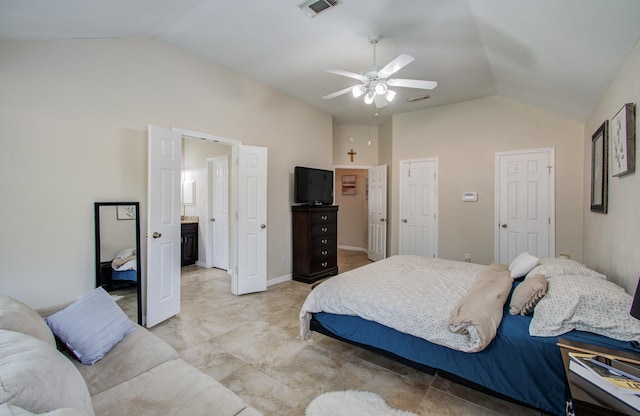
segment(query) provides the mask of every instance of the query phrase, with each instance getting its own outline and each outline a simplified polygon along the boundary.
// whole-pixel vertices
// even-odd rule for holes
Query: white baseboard
[[[338,246],[338,249],[341,249],[353,251],[359,251],[367,253],[365,252],[369,251],[365,248],[360,247],[344,246]]]
[[[267,280],[267,287],[277,284],[292,280],[292,274],[288,274],[286,275],[270,279]]]

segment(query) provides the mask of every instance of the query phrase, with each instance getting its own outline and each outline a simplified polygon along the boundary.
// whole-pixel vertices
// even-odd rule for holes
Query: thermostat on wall
[[[465,202],[475,202],[479,199],[478,198],[477,192],[464,192],[462,195],[462,200]]]

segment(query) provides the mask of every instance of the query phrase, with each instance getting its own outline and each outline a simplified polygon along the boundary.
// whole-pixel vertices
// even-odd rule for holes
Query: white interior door
[[[376,261],[386,258],[387,234],[387,165],[380,166],[369,168],[368,173],[369,188],[368,211],[368,259]]]
[[[399,254],[405,254],[437,257],[438,252],[437,247],[437,159],[426,159],[422,160],[400,161],[400,231]]]
[[[237,260],[237,273],[232,279],[232,294],[238,295],[266,290],[267,284],[266,252],[267,240],[267,201],[266,197],[267,179],[267,148],[250,146],[239,146],[238,169],[239,192],[237,210],[238,217]]]
[[[151,327],[179,313],[180,309],[180,267],[181,245],[180,210],[181,141],[181,135],[177,132],[149,124],[148,137],[148,178],[147,273],[146,326]]]
[[[520,253],[526,251],[539,258],[554,257],[555,253],[554,218],[554,149],[535,149],[522,151],[496,153],[496,261],[507,265]]]
[[[210,219],[211,232],[212,238],[212,249],[213,267],[225,270],[229,270],[229,170],[228,155],[217,157],[212,159],[213,167],[213,177],[211,193],[213,195],[212,212]]]

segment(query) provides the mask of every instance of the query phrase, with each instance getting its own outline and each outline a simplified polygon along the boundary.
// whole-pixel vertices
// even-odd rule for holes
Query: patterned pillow
[[[530,271],[526,276],[526,278],[540,274],[550,278],[561,276],[571,275],[573,276],[577,275],[594,277],[606,280],[606,276],[593,270],[588,268],[584,265],[570,259],[556,258],[545,258],[539,260],[539,264]]]
[[[548,283],[546,277],[542,275],[536,275],[525,280],[517,286],[513,292],[510,303],[510,314],[514,315],[518,314],[525,315],[532,313],[535,306],[547,292]]]
[[[53,332],[74,354],[83,364],[93,364],[104,357],[108,352],[126,336],[134,330],[133,324],[103,288],[99,287],[84,295],[64,309],[46,318],[47,323]]]
[[[529,331],[532,336],[557,336],[575,329],[595,333],[619,340],[626,341],[640,341],[640,321],[630,316],[629,312],[633,297],[626,293],[623,288],[613,283],[597,277],[576,275],[572,276],[566,276],[548,279],[548,292],[537,304],[530,326]]]

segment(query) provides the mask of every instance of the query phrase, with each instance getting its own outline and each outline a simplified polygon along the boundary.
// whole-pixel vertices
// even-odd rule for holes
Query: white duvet
[[[473,351],[477,345],[472,333],[461,334],[450,331],[447,322],[452,310],[460,299],[464,296],[479,273],[484,270],[487,266],[470,263],[424,257],[399,255],[341,274],[324,282],[310,292],[300,312],[301,336],[305,341],[311,337],[310,324],[311,313],[323,312],[356,316],[379,323],[405,333],[422,338],[434,343],[462,351]]]

